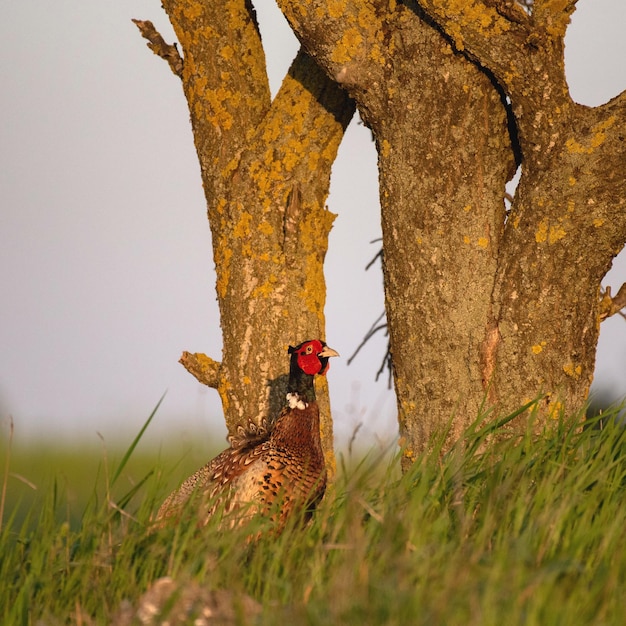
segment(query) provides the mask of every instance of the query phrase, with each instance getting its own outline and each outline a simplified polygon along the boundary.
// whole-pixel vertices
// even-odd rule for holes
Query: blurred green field
[[[110,442],[100,441],[95,437],[89,442],[78,440],[70,443],[38,441],[9,445],[9,429],[5,428],[0,439],[0,471],[4,471],[8,454],[10,463],[6,484],[4,517],[14,517],[13,524],[19,527],[33,507],[40,506],[50,492],[54,489],[63,505],[57,512],[58,518],[69,522],[73,529],[77,527],[90,500],[105,498],[105,486],[133,440],[132,435],[125,441]],[[183,439],[178,432],[164,438],[158,443],[148,439],[140,441],[125,465],[115,489],[115,496],[129,492],[148,476],[148,480],[164,492],[174,489],[183,478],[196,470],[228,444],[221,436],[209,437],[205,433],[194,436],[188,433]]]

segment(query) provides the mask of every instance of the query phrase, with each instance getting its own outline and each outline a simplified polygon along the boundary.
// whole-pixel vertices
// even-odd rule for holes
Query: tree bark
[[[590,108],[574,103],[569,94],[564,71],[564,35],[576,1],[563,3],[535,0],[530,15],[514,4],[494,2],[471,2],[461,6],[447,0],[422,0],[421,4],[453,39],[456,47],[491,71],[511,102],[523,157],[522,175],[506,226],[498,258],[486,375],[490,386],[490,400],[506,411],[539,394],[543,395],[542,414],[555,417],[563,410],[574,411],[584,405],[592,379],[602,311],[598,295],[601,281],[613,259],[626,243],[626,132],[626,93],[601,107]]]
[[[379,159],[385,291],[404,466],[432,444],[435,434],[449,426],[448,443],[457,439],[486,403],[502,414],[541,394],[540,414],[544,419],[580,407],[586,398],[594,365],[600,321],[614,305],[598,298],[600,281],[626,241],[626,201],[625,158],[626,94],[594,110],[571,101],[564,75],[563,38],[576,0],[535,0],[530,11],[508,0],[355,0],[349,3],[337,0],[277,1],[303,45],[274,101],[270,102],[263,52],[251,5],[245,1],[166,0],[164,4],[183,49],[184,59],[152,33],[149,44],[181,76],[190,111],[211,223],[224,347],[221,363],[193,353],[182,358],[201,380],[218,386],[230,430],[275,413],[284,389],[286,345],[314,335],[323,337],[325,292],[322,266],[333,217],[325,208],[331,164],[355,103],[375,136]],[[521,161],[522,175],[509,213],[504,206],[505,185]],[[331,449],[331,427],[326,396],[322,397],[325,450]]]
[[[502,414],[542,394],[541,416],[580,408],[586,399],[593,370],[600,318],[599,283],[626,240],[624,172],[624,95],[595,110],[575,104],[570,98],[564,76],[563,37],[575,2],[534,1],[532,16],[514,2],[437,0],[353,2],[343,13],[317,0],[305,4],[279,0],[279,4],[310,54],[355,98],[362,115],[375,133],[379,155],[386,303],[405,464],[430,445],[435,432],[450,423],[449,440],[456,439],[484,402]],[[504,212],[504,185],[512,173],[514,157],[522,162],[522,175],[509,216]]]
[[[369,3],[351,4],[352,11],[333,19],[331,10],[322,17],[316,3],[305,5],[284,1],[278,2],[306,47],[329,74],[342,83],[356,100],[361,114],[375,134],[379,157],[385,291],[404,466],[431,443],[435,434],[450,424],[449,441],[457,439],[484,402],[480,353],[491,310],[491,297],[505,215],[504,186],[516,169],[502,99],[488,77],[464,57],[455,53],[441,33],[426,22],[416,4],[406,3],[375,11]]]
[[[223,338],[223,354],[220,362],[198,354],[185,353],[181,360],[201,382],[215,386],[219,391],[229,432],[276,416],[284,400],[288,367],[287,346],[309,338],[324,338],[325,289],[323,263],[334,215],[325,207],[332,165],[339,143],[355,109],[348,95],[325,76],[302,50],[294,61],[275,99],[271,101],[261,40],[252,5],[244,0],[224,2],[192,0],[164,0],[164,5],[183,51],[181,78],[188,105],[207,203],[217,278],[217,294]],[[323,448],[332,465],[332,430],[327,389],[323,382],[318,391],[321,413]]]

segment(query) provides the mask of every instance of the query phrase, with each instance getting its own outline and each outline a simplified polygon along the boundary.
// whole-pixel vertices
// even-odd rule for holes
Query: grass
[[[192,520],[152,533],[147,532],[150,517],[168,491],[164,475],[181,472],[166,459],[155,460],[131,484],[126,478],[137,450],[106,469],[103,465],[86,503],[69,502],[67,487],[54,477],[19,517],[7,502],[0,539],[0,624],[87,624],[132,623],[120,608],[136,607],[140,597],[160,577],[171,576],[184,588],[197,583],[204,590],[227,590],[238,603],[248,596],[259,602],[261,612],[254,618],[241,609],[230,623],[286,624],[508,624],[621,624],[626,603],[626,442],[623,429],[609,419],[604,429],[582,428],[579,416],[548,423],[541,437],[522,436],[488,442],[494,428],[470,428],[460,446],[443,456],[436,451],[419,459],[408,473],[400,477],[396,463],[371,456],[346,469],[352,460],[344,460],[343,467],[311,523],[303,530],[296,522],[277,537],[262,519],[251,528],[224,531],[215,522],[199,532]],[[257,542],[246,541],[251,532],[261,534]]]

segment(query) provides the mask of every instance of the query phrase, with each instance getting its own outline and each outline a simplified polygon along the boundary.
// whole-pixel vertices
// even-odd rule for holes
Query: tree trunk
[[[208,209],[217,278],[217,290],[223,339],[223,353],[221,363],[200,354],[184,353],[182,363],[201,380],[219,391],[229,432],[276,416],[284,401],[288,368],[287,346],[311,338],[324,338],[325,289],[323,263],[334,215],[326,209],[331,167],[345,129],[355,109],[348,95],[324,75],[304,52],[298,53],[275,99],[271,102],[262,46],[253,10],[245,0],[224,3],[195,0],[164,0],[164,4],[185,56],[172,66],[180,76],[188,103]],[[319,390],[323,447],[332,465],[332,431],[327,390],[323,383]],[[170,60],[173,48],[153,43],[151,49]]]
[[[422,5],[462,50],[491,71],[510,99],[522,153],[522,175],[499,251],[490,330],[485,347],[490,400],[502,411],[510,410],[541,394],[540,414],[550,417],[578,409],[585,403],[592,379],[600,322],[604,313],[598,293],[601,280],[626,241],[626,145],[624,129],[626,122],[626,97],[624,93],[607,104],[593,109],[574,103],[569,94],[564,71],[564,35],[576,2],[564,3],[535,0],[530,15],[512,3],[506,10],[490,1],[460,8],[448,0],[423,0]]]
[[[480,353],[491,311],[491,297],[505,215],[504,186],[516,169],[508,133],[506,113],[500,96],[487,76],[461,55],[455,55],[445,37],[422,19],[416,6],[398,5],[375,22],[373,15],[365,19],[359,11],[336,20],[326,15],[323,22],[282,1],[287,17],[317,60],[350,91],[376,138],[379,160],[385,291],[404,466],[429,445],[435,433],[450,424],[449,441],[456,439],[471,420],[475,418],[484,399]],[[354,46],[336,63],[337,51],[345,37],[336,32],[360,32],[361,46]],[[366,50],[375,50],[378,41],[383,58]]]
[[[593,370],[601,310],[598,297],[599,282],[626,240],[624,177],[624,96],[593,111],[570,100],[564,75],[563,36],[574,4],[535,0],[532,17],[515,3],[442,0],[352,4],[340,14],[318,1],[304,4],[281,0],[279,4],[308,51],[355,98],[362,115],[376,134],[380,173],[386,303],[405,462],[428,447],[435,432],[451,423],[450,437],[455,440],[485,401],[499,412],[512,410],[543,393],[540,415],[549,416],[562,408],[577,409],[585,401]],[[509,216],[504,213],[504,184],[512,173],[514,156],[522,160],[523,175]]]

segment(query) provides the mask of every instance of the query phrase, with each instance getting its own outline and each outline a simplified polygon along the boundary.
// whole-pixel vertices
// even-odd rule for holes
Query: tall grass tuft
[[[347,459],[309,526],[303,527],[296,519],[277,537],[263,520],[255,520],[250,527],[225,531],[213,520],[205,529],[197,529],[194,518],[150,534],[150,518],[166,494],[162,477],[168,462],[147,472],[133,489],[120,488],[126,468],[101,472],[79,524],[70,523],[66,492],[59,482],[52,481],[41,500],[19,522],[8,512],[0,536],[0,624],[120,623],[121,606],[131,613],[155,580],[169,575],[184,589],[186,585],[229,592],[236,598],[251,597],[262,606],[260,615],[237,612],[233,623],[286,624],[621,624],[626,603],[626,440],[622,426],[603,415],[603,430],[584,425],[581,416],[563,416],[546,425],[542,434],[493,437],[495,426],[504,426],[511,416],[498,420],[482,416],[448,454],[435,451],[418,459],[407,474],[399,474],[397,459],[373,454],[361,460]],[[251,533],[261,535],[256,542],[247,541]]]

